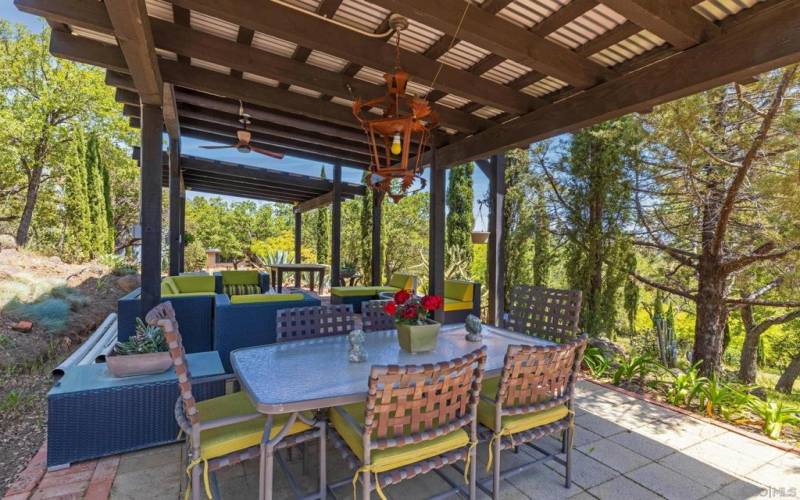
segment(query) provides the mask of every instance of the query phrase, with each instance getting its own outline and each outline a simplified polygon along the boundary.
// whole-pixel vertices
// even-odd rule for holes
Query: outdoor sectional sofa
[[[238,295],[259,294],[267,292],[270,286],[270,279],[268,273],[252,270],[232,270],[228,271],[214,272],[215,284],[215,291],[218,295],[223,293],[229,296]]]
[[[163,278],[161,284],[161,302],[170,301],[175,311],[177,320],[181,325],[184,347],[189,353],[210,351],[214,350],[212,337],[214,304],[215,298],[215,277],[210,275],[187,275],[183,276],[172,276]],[[137,289],[118,300],[118,340],[124,341],[135,334],[135,319],[141,315],[141,290]]]
[[[229,353],[236,349],[274,343],[276,339],[276,316],[279,309],[322,305],[320,300],[312,295],[303,293],[292,293],[290,294],[244,295],[229,297],[224,294],[217,294],[214,318],[213,339],[213,347],[219,354],[226,372],[232,372]],[[181,333],[185,329],[181,325]]]
[[[361,302],[377,299],[380,292],[396,292],[403,289],[414,292],[417,286],[417,277],[413,275],[396,273],[391,276],[386,286],[365,286],[343,287],[331,287],[331,304],[349,304],[353,306],[354,313],[361,313]]]
[[[480,317],[481,295],[481,290],[480,283],[467,281],[453,280],[445,280],[444,291],[444,323],[457,323],[464,322],[467,316],[470,314]]]

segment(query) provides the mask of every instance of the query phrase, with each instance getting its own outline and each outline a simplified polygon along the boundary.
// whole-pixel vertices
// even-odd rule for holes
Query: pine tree
[[[90,222],[88,228],[92,243],[91,248],[91,257],[95,258],[104,253],[108,242],[107,220],[105,212],[105,203],[103,195],[103,187],[97,135],[91,134],[87,143],[85,155],[86,182],[89,206]]]
[[[111,200],[111,187],[108,169],[104,163],[101,163],[104,207],[106,218],[106,224],[107,244],[104,253],[113,253],[115,249],[116,237],[116,230],[114,225],[113,212],[113,208]]]
[[[446,223],[446,245],[448,250],[447,255],[448,259],[458,256],[462,259],[465,268],[470,270],[473,256],[471,237],[474,223],[473,208],[473,184],[472,179],[473,163],[466,163],[450,169],[447,193],[447,201],[448,211]]]
[[[316,208],[315,215],[314,229],[315,239],[315,247],[318,263],[326,263],[328,260],[330,244],[329,231],[329,216],[327,207]],[[324,165],[319,176],[323,179],[327,179]]]
[[[64,188],[64,230],[62,252],[64,259],[71,262],[83,262],[91,253],[91,235],[87,229],[90,224],[90,219],[84,162],[83,142],[81,134],[77,133],[76,138],[73,142],[74,152],[67,160],[67,169]]]

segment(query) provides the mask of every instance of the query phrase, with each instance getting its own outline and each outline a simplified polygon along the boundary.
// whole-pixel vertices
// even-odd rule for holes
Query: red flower
[[[397,308],[397,304],[393,302],[388,302],[384,307],[384,312],[389,315],[395,315]]]
[[[403,304],[409,300],[411,296],[411,295],[408,291],[404,290],[399,290],[401,291],[396,292],[394,296],[394,300],[396,304]]]
[[[432,295],[427,295],[421,298],[421,303],[422,307],[427,311],[434,311],[441,308],[443,300],[440,296]]]
[[[416,307],[407,307],[402,310],[402,314],[403,319],[411,320],[412,319],[416,319],[418,314],[417,311]]]

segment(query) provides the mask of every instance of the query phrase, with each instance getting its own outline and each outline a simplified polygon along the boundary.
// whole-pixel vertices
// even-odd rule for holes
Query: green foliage
[[[531,168],[530,152],[526,149],[513,149],[506,152],[506,174],[505,179],[507,188],[503,208],[506,232],[505,236],[504,249],[506,260],[506,268],[504,288],[506,295],[506,304],[510,299],[510,294],[514,285],[523,284],[531,284],[534,279],[534,267],[531,262],[534,254],[534,242],[530,236],[536,233],[535,226],[534,208],[532,202],[535,191],[532,188],[536,181]]]
[[[373,204],[377,201],[373,189],[367,189],[366,195],[361,198],[361,203],[359,216],[360,252],[358,261],[361,274],[364,278],[364,282],[368,283],[371,278],[372,270],[372,233],[373,229],[372,224],[372,212]],[[366,179],[367,173],[366,171],[362,179]],[[383,282],[379,279],[379,284]]]
[[[653,309],[653,326],[656,336],[661,363],[667,367],[672,368],[676,366],[678,354],[678,346],[675,334],[675,322],[673,308],[671,303],[665,315],[663,308],[663,295],[661,291],[657,291]]]
[[[447,262],[452,263],[450,257],[456,255],[461,259],[465,267],[469,269],[473,259],[471,236],[474,224],[473,209],[473,185],[472,178],[474,165],[470,162],[451,168],[448,173],[449,178],[446,199],[447,205],[446,236]]]
[[[160,327],[147,325],[141,319],[137,317],[135,335],[131,336],[127,341],[118,342],[114,349],[116,354],[124,355],[139,354],[162,352],[167,352],[169,348],[163,331]]]
[[[700,406],[704,409],[707,416],[711,417],[716,414],[722,416],[727,419],[730,419],[733,413],[738,411],[748,400],[748,395],[740,391],[728,384],[721,382],[720,377],[715,374],[703,387],[700,396]]]
[[[312,218],[313,220],[313,229],[316,259],[318,263],[328,263],[330,244],[330,232],[329,207],[322,207],[314,210]],[[327,179],[324,165],[321,169],[320,178]]]
[[[136,265],[120,255],[110,254],[100,255],[98,262],[110,268],[112,273],[117,276],[129,275],[130,274],[135,274],[137,271]]]
[[[763,431],[770,439],[778,439],[782,431],[784,425],[789,424],[796,425],[800,425],[800,408],[787,404],[783,401],[778,399],[769,398],[765,401],[751,395],[747,402],[747,405],[749,409],[763,420]]]
[[[667,387],[666,398],[669,403],[678,406],[691,406],[695,399],[699,397],[710,382],[708,378],[699,375],[699,369],[700,363],[698,362],[687,369],[676,373],[669,372],[673,379],[671,383]]]
[[[64,235],[62,247],[62,258],[69,262],[81,262],[90,258],[93,253],[94,247],[91,231],[86,230],[91,227],[91,220],[87,187],[85,163],[79,160],[82,156],[83,145],[80,137],[76,137],[72,146],[78,150],[68,157],[66,166],[64,200]]]
[[[93,258],[108,252],[108,233],[106,207],[103,191],[102,172],[104,168],[101,163],[98,146],[98,140],[96,134],[90,134],[86,147],[85,156],[86,181],[87,185],[86,189],[89,206],[90,223],[89,230],[92,243],[91,254]]]
[[[618,366],[612,378],[614,384],[618,385],[622,382],[631,382],[634,378],[638,378],[639,384],[644,385],[647,376],[661,369],[655,359],[645,355],[630,355],[618,359]]]
[[[588,346],[585,351],[583,362],[593,378],[598,379],[603,377],[610,371],[610,361],[604,354],[602,350],[594,346]]]
[[[636,335],[636,315],[639,308],[640,292],[638,283],[632,276],[628,276],[625,281],[623,292],[623,306],[627,323],[629,334]],[[626,259],[626,268],[628,272],[635,272],[637,264],[635,253],[630,252]]]

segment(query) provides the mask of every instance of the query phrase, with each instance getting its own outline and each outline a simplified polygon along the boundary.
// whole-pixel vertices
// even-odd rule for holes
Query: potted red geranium
[[[429,318],[431,314],[442,307],[443,303],[442,297],[434,295],[426,295],[422,297],[418,297],[405,290],[400,290],[394,296],[394,300],[386,304],[384,311],[388,314],[394,316],[396,321],[398,334],[398,342],[403,349],[409,352],[421,352],[433,350],[436,346],[437,337],[441,324]]]

